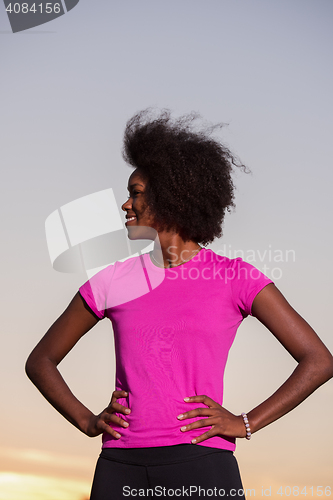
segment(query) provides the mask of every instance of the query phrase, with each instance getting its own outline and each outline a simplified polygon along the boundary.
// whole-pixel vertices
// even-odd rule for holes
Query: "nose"
[[[132,197],[129,197],[127,201],[121,206],[121,209],[124,211],[130,210],[132,207]]]

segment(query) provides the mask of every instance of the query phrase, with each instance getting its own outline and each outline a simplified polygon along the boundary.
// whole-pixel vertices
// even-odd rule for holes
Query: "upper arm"
[[[81,296],[78,291],[65,310],[60,316],[52,325],[41,340],[34,349],[30,355],[27,362],[27,369],[30,363],[32,366],[38,359],[47,358],[57,365],[66,355],[83,335],[91,329],[100,320],[87,305]]]
[[[332,356],[310,325],[294,310],[274,284],[269,284],[259,292],[253,300],[252,309],[252,313],[259,321],[265,325],[294,358],[298,362],[307,356],[325,363],[325,359],[332,366]]]

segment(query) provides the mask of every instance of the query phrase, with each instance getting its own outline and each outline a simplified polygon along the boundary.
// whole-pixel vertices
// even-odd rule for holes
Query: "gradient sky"
[[[168,0],[130,0],[123,2],[81,0],[72,11],[50,23],[12,35],[4,7],[0,4],[1,110],[1,187],[2,322],[0,346],[1,390],[0,499],[80,500],[87,496],[102,440],[86,438],[51,407],[26,377],[23,366],[30,351],[68,304],[86,278],[85,274],[63,274],[53,270],[47,250],[44,226],[46,218],[59,207],[83,196],[112,187],[119,205],[127,199],[127,178],[132,171],[121,158],[122,135],[126,121],[137,111],[150,106],[171,108],[175,116],[197,110],[206,121],[228,123],[219,135],[252,171],[252,175],[236,172],[236,211],[226,217],[223,237],[209,247],[233,257],[236,250],[253,259],[249,261],[272,277],[286,298],[313,327],[332,352],[333,345],[330,315],[332,296],[332,194],[332,85],[333,3],[329,0]],[[255,434],[250,442],[239,439],[236,452],[245,489],[256,488],[256,497],[261,496],[261,487],[272,487],[271,496],[277,498],[278,487],[332,486],[332,433],[333,385],[331,380],[291,413]],[[249,411],[277,389],[295,368],[295,362],[266,329],[253,318],[247,318],[240,328],[229,356],[225,378],[225,407],[235,413]],[[108,404],[114,381],[114,360],[111,324],[105,319],[84,337],[58,368],[77,397],[96,414]],[[273,260],[278,253],[284,261]]]

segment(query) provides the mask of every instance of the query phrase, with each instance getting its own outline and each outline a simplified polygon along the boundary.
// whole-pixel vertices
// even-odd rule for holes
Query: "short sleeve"
[[[264,287],[273,282],[257,268],[239,258],[231,260],[231,265],[228,271],[230,274],[229,279],[231,279],[233,299],[237,307],[245,313],[245,315],[252,315],[252,304],[255,297]]]
[[[94,275],[89,279],[79,288],[79,292],[87,304],[94,313],[101,319],[105,317],[105,311],[107,307],[107,301],[106,292],[108,289],[108,285],[111,281],[114,268],[112,264]]]

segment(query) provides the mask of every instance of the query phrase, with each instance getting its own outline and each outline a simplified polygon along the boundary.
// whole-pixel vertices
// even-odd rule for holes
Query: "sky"
[[[89,438],[76,429],[51,407],[25,375],[24,364],[31,350],[62,312],[87,278],[85,272],[65,273],[53,269],[46,240],[45,222],[52,212],[80,198],[112,188],[118,207],[127,199],[127,181],[132,169],[124,163],[121,153],[124,124],[134,113],[149,106],[171,109],[175,117],[195,110],[209,123],[225,122],[219,137],[251,169],[252,173],[235,172],[236,210],[226,216],[222,237],[208,247],[230,257],[241,256],[270,276],[294,308],[307,320],[332,352],[333,344],[330,317],[333,269],[330,253],[332,246],[332,87],[333,3],[329,0],[168,0],[129,0],[122,2],[81,0],[70,12],[44,25],[12,34],[4,5],[0,5],[1,111],[1,282],[2,325],[0,339],[1,395],[0,466],[0,500],[87,500],[102,439]],[[320,496],[321,487],[332,487],[332,437],[333,383],[329,381],[292,412],[253,435],[252,441],[238,440],[236,452],[244,487],[255,490],[256,496],[282,497],[293,491],[292,496]],[[224,407],[237,414],[252,409],[276,390],[295,368],[295,361],[257,320],[248,317],[239,329],[226,366]],[[58,367],[74,394],[96,414],[107,405],[115,383],[112,325],[105,319],[84,336]]]

